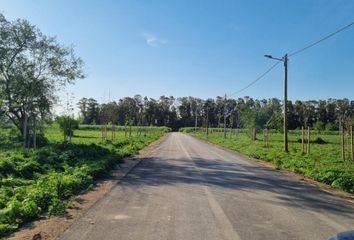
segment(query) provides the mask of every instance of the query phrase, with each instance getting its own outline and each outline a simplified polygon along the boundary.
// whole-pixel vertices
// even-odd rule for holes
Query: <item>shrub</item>
[[[315,140],[311,141],[312,143],[321,144],[327,144],[327,142],[320,137],[317,137]]]
[[[18,227],[18,225],[12,224],[6,224],[0,223],[0,236],[3,236],[17,229]]]
[[[37,205],[34,200],[27,198],[22,202],[21,211],[23,220],[26,221],[34,218],[38,216],[41,210]]]
[[[334,131],[339,129],[337,128],[336,127],[333,123],[332,123],[330,122],[325,125],[325,130],[328,131]]]
[[[49,208],[48,209],[48,214],[51,215],[64,215],[66,211],[66,203],[58,199],[54,198],[50,204]]]
[[[5,176],[8,175],[13,174],[15,171],[15,165],[13,161],[12,162],[11,158],[7,158],[0,160],[0,171],[1,175]]]
[[[318,121],[314,124],[313,128],[314,127],[319,133],[325,129],[325,125],[322,121]]]
[[[341,188],[349,192],[354,193],[354,180],[352,176],[348,175],[341,175],[341,176],[334,180],[331,185],[334,187]]]
[[[39,164],[39,163],[32,159],[23,159],[23,162],[17,165],[15,169],[17,175],[25,179],[29,179],[33,178],[35,173],[39,173],[41,172],[41,168]]]

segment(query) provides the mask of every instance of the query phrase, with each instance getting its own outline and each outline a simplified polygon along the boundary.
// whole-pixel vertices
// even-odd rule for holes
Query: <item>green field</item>
[[[45,137],[49,140],[37,149],[24,150],[15,137],[14,130],[8,129],[2,129],[0,137],[0,237],[5,235],[15,230],[24,223],[44,214],[55,215],[63,214],[71,199],[74,195],[92,187],[96,179],[109,176],[109,172],[117,164],[122,162],[124,157],[130,156],[150,143],[158,139],[170,129],[163,127],[147,127],[138,129],[133,127],[130,132],[125,132],[123,127],[117,127],[116,138],[112,139],[111,133],[108,128],[107,140],[102,140],[101,126],[82,126],[79,130],[75,130],[72,144],[62,144],[63,135],[58,126],[54,125],[45,129]]]
[[[349,158],[350,154],[346,145],[346,160],[342,160],[340,146],[340,137],[338,132],[331,132],[319,133],[313,131],[311,135],[310,151],[309,155],[302,153],[301,144],[301,131],[295,130],[289,132],[289,153],[283,152],[283,135],[275,131],[270,131],[268,136],[269,142],[268,148],[265,145],[263,139],[263,133],[258,133],[256,141],[252,141],[250,137],[250,131],[246,130],[233,130],[230,137],[230,130],[228,130],[226,140],[224,138],[222,129],[211,129],[208,137],[204,129],[198,129],[194,132],[194,128],[184,128],[180,131],[188,132],[196,137],[222,146],[241,153],[253,158],[260,159],[271,162],[279,168],[284,168],[296,172],[332,186],[333,187],[342,189],[348,192],[354,193],[354,162]]]

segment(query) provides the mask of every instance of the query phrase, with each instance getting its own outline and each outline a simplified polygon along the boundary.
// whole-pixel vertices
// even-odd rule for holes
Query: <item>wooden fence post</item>
[[[307,154],[310,154],[310,144],[311,138],[310,127],[308,127],[308,134],[307,149]]]
[[[304,128],[302,125],[301,130],[301,150],[303,154],[304,152]]]
[[[104,138],[106,141],[106,132],[107,128],[106,130],[106,125],[104,125]]]
[[[354,149],[353,142],[353,126],[350,126],[350,132],[351,146],[351,158],[353,162],[354,160],[354,151],[353,147]]]
[[[270,130],[266,129],[266,146],[269,147],[269,131]]]
[[[350,140],[350,127],[346,133],[347,137],[346,139],[347,143],[346,146],[347,144],[347,155],[349,160],[351,159],[351,155]]]
[[[256,137],[256,133],[255,128],[252,128],[251,131],[251,140],[254,141],[256,140],[255,135]]]
[[[344,134],[344,126],[342,126],[341,133],[341,152],[342,160],[345,160],[345,149]]]
[[[266,146],[266,142],[265,129],[263,129],[263,146],[265,147]]]
[[[111,126],[112,138],[113,141],[115,138],[115,126],[113,123]]]

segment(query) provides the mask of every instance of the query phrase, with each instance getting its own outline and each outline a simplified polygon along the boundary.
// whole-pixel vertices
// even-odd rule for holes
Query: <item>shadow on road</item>
[[[193,161],[186,159],[164,159],[153,157],[155,158],[144,159],[129,175],[125,177],[121,183],[123,187],[133,187],[138,189],[141,187],[152,186],[186,184],[197,185],[206,185],[214,189],[228,189],[239,190],[249,192],[265,191],[272,192],[280,200],[270,204],[282,204],[293,207],[310,209],[318,211],[322,209],[337,215],[350,216],[354,213],[354,208],[349,204],[321,190],[301,182],[296,181],[289,178],[274,170],[265,168],[261,166],[249,166],[232,163],[217,159],[209,160],[198,158],[193,158]]]

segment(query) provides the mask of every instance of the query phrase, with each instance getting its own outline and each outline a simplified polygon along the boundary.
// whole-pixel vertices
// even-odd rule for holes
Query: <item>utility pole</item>
[[[284,151],[287,152],[288,152],[288,117],[287,119],[288,114],[287,101],[288,103],[287,92],[287,76],[288,60],[288,56],[289,55],[285,54],[284,58],[283,62],[284,60]]]
[[[225,92],[224,103],[224,139],[226,139],[226,116],[227,118],[226,113],[226,105],[227,101],[226,103],[227,97]]]
[[[284,136],[284,151],[287,152],[288,152],[288,117],[287,119],[288,113],[288,109],[287,105],[288,100],[287,95],[287,85],[288,59],[288,54],[285,54],[284,57],[280,58],[276,58],[271,56],[272,55],[264,55],[265,57],[276,60],[281,61],[284,63],[284,118],[283,122]]]

